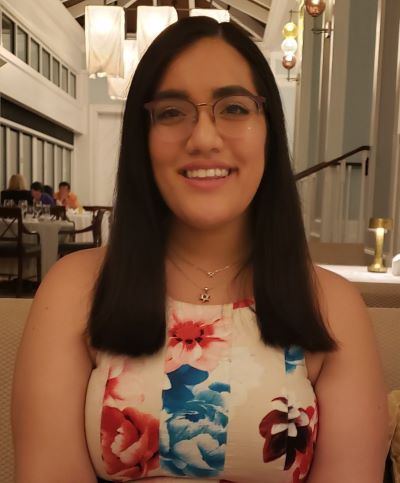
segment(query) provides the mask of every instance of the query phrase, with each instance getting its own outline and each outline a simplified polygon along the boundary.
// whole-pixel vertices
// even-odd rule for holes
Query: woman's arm
[[[314,460],[307,483],[382,483],[388,439],[387,402],[381,366],[373,331],[366,308],[359,294],[351,284],[330,272],[318,268],[317,272],[321,288],[321,299],[322,311],[339,346],[338,350],[327,355],[315,386],[320,412],[319,432]]]
[[[86,389],[92,366],[84,335],[90,302],[90,294],[95,278],[96,268],[99,264],[99,250],[88,250],[63,258],[51,270],[39,289],[32,306],[17,358],[13,392],[12,417],[16,456],[16,483],[70,483],[74,481],[81,483],[93,483],[97,481],[87,450],[84,427],[84,409]]]

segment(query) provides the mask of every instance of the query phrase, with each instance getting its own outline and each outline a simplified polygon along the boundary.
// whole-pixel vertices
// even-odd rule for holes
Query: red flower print
[[[168,351],[166,359],[166,372],[168,373],[173,371],[185,364],[204,371],[210,371],[214,369],[228,350],[228,344],[227,340],[228,334],[223,319],[219,317],[209,321],[180,320],[174,312],[172,315],[174,322],[168,331]]]
[[[300,482],[306,475],[310,466],[313,454],[313,449],[316,436],[316,424],[317,426],[316,407],[310,406],[305,409],[288,402],[288,398],[282,397],[274,398],[275,408],[264,417],[259,426],[260,433],[265,439],[263,451],[263,458],[264,462],[272,461],[286,455],[284,469],[288,470],[295,464],[294,478],[293,482]]]
[[[107,474],[114,478],[118,478],[124,481],[145,477],[149,471],[159,466],[159,422],[150,415],[142,413],[133,408],[126,408],[122,411],[116,408],[107,406],[103,406],[101,425],[101,437],[102,453]]]

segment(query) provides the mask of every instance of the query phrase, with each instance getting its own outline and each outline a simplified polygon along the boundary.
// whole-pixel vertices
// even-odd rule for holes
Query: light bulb
[[[298,46],[297,42],[293,37],[289,37],[284,40],[281,45],[282,50],[285,55],[294,55],[297,50]]]
[[[307,11],[311,16],[316,17],[322,14],[324,11],[326,7],[326,2],[323,0],[305,0],[305,7]]]
[[[284,25],[282,33],[285,38],[291,38],[291,37],[295,38],[297,36],[298,32],[298,28],[296,24],[292,22],[289,22]]]
[[[296,64],[296,58],[294,55],[288,54],[283,57],[282,62],[283,67],[289,70],[293,68]]]

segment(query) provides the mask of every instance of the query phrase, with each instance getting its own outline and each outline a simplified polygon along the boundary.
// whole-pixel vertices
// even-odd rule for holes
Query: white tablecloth
[[[58,234],[60,230],[73,230],[74,226],[71,222],[60,220],[44,221],[30,220],[28,221],[24,221],[24,224],[28,230],[37,232],[40,234],[41,254],[42,278],[43,278],[53,264],[57,261],[58,255],[58,248],[59,236]]]
[[[375,283],[392,283],[400,284],[400,276],[395,276],[391,273],[391,269],[390,267],[386,273],[379,273],[369,272],[366,266],[355,266],[339,265],[317,264],[321,267],[334,272],[338,274],[352,282]]]
[[[73,230],[74,226],[72,222],[59,220],[41,220],[34,219],[30,220],[24,220],[24,226],[30,231],[38,232],[40,236],[41,252],[41,261],[42,279],[51,267],[58,260],[58,250],[59,236],[58,234],[60,230]],[[17,264],[15,259],[0,259],[0,272],[3,274],[11,274],[15,275],[17,272]],[[23,268],[23,278],[36,278],[36,266],[33,259],[27,259]],[[31,243],[36,243],[37,238],[29,235],[23,235],[24,242]]]
[[[68,210],[67,215],[68,219],[74,223],[76,231],[82,229],[92,224],[92,218],[93,214],[91,211],[87,211],[79,212],[79,210]],[[102,244],[103,246],[107,244],[109,235],[109,218],[110,214],[109,211],[106,211],[103,217],[102,224]],[[91,231],[76,235],[75,241],[78,242],[93,242],[93,236]]]

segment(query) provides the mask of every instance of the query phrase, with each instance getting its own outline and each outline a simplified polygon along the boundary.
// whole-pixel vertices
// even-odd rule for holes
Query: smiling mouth
[[[225,178],[232,174],[232,173],[237,170],[233,169],[215,168],[209,169],[202,169],[186,170],[182,170],[178,173],[186,178],[191,179],[220,179]]]

